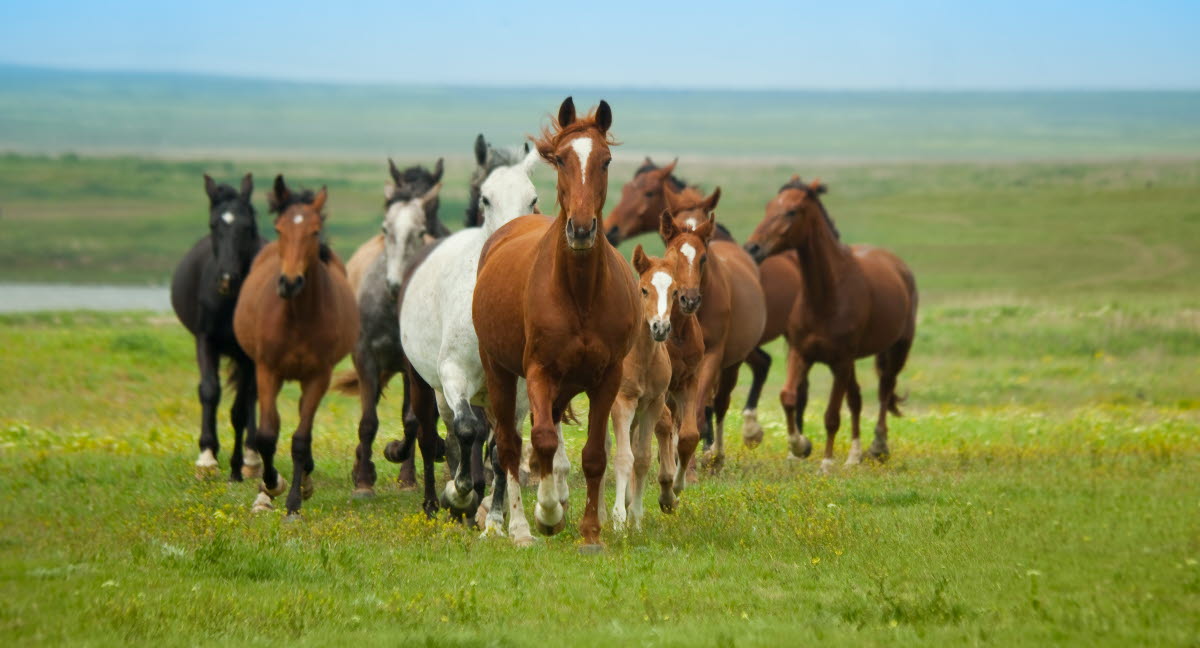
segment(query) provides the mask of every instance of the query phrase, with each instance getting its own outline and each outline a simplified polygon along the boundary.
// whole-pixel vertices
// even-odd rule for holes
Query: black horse
[[[233,315],[241,285],[264,242],[260,237],[251,198],[253,187],[252,175],[248,174],[242,180],[240,192],[225,184],[218,185],[206,174],[203,179],[210,204],[209,225],[210,233],[195,244],[178,265],[172,278],[171,295],[172,306],[180,321],[194,335],[201,378],[198,391],[202,409],[199,455],[195,465],[198,478],[217,473],[219,445],[216,420],[221,391],[218,367],[221,355],[231,359],[230,381],[237,393],[230,414],[235,436],[230,463],[230,480],[236,481],[260,475],[261,460],[253,445],[256,423],[256,381],[254,364],[238,345],[233,332]],[[243,455],[244,434],[246,451]]]

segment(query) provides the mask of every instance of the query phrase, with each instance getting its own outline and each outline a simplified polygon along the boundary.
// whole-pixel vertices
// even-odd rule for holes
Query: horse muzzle
[[[598,223],[596,218],[592,217],[589,228],[580,228],[575,226],[573,219],[569,218],[566,220],[565,232],[568,244],[573,250],[580,251],[590,250],[595,244],[598,231]]]
[[[618,227],[614,225],[610,228],[606,234],[606,237],[610,243],[615,246],[619,244],[622,239],[620,231]]]
[[[232,293],[235,279],[230,273],[224,273],[218,278],[217,287],[218,295],[227,296]]]
[[[655,342],[664,342],[668,337],[671,331],[671,322],[665,319],[661,320],[656,318],[650,322],[651,337]]]
[[[304,276],[289,277],[285,275],[280,275],[277,287],[277,292],[280,297],[286,299],[290,299],[299,293],[304,285]]]
[[[680,305],[684,313],[690,315],[695,313],[700,306],[703,297],[699,295],[693,296],[681,295],[679,298]]]
[[[745,244],[744,249],[753,259],[756,264],[761,264],[765,259],[768,256],[765,249],[757,243],[750,242]]]

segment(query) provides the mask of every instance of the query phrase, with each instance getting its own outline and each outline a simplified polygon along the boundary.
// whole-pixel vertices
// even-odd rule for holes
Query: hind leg
[[[493,432],[496,445],[495,477],[498,487],[494,490],[492,506],[487,519],[485,533],[492,528],[498,513],[502,523],[504,511],[509,514],[508,532],[516,546],[531,546],[534,542],[524,511],[518,479],[522,440],[517,425],[521,419],[517,419],[517,377],[496,364],[481,350],[481,360],[485,370],[490,412],[494,420]],[[502,479],[505,483],[502,490],[498,485]]]
[[[740,363],[724,369],[720,372],[712,409],[715,416],[714,437],[714,446],[710,456],[709,464],[713,470],[719,470],[723,465],[725,456],[724,435],[724,423],[731,399],[731,392],[736,385]]]
[[[762,348],[758,347],[754,349],[746,359],[745,363],[752,371],[752,381],[745,406],[742,413],[743,419],[742,435],[745,446],[749,448],[756,448],[762,441],[764,434],[763,429],[757,420],[757,405],[764,385],[768,375],[772,359]]]
[[[847,368],[846,399],[851,415],[851,448],[846,461],[846,465],[851,466],[861,464],[862,452],[860,437],[860,418],[862,403],[860,388],[856,378],[855,367],[851,361]]]
[[[253,449],[255,426],[255,417],[254,408],[256,397],[255,379],[253,375],[253,364],[246,358],[237,358],[233,361],[238,363],[236,394],[230,414],[231,424],[234,430],[235,441],[230,464],[230,481],[240,482],[245,477],[256,478],[261,471],[261,459]],[[248,459],[253,460],[255,464],[252,468]]]
[[[435,484],[435,471],[434,463],[439,451],[438,444],[439,438],[436,427],[437,417],[437,405],[434,391],[419,374],[410,371],[406,373],[406,388],[412,393],[411,400],[412,410],[418,421],[418,441],[423,463],[423,488],[424,492],[423,509],[427,516],[431,518],[435,517],[440,507]]]
[[[884,353],[876,356],[876,366],[879,377],[879,395],[880,407],[874,440],[868,451],[868,456],[879,461],[886,461],[889,456],[887,417],[889,411],[894,415],[899,416],[898,398],[895,393],[897,377],[904,366],[911,346],[911,340],[901,340]]]
[[[840,426],[840,411],[843,399],[847,390],[848,376],[845,363],[839,363],[831,366],[833,377],[833,384],[828,405],[825,412],[825,424],[827,435],[824,455],[821,466],[822,473],[828,474],[832,472],[834,464],[833,457],[833,451],[836,434]]]
[[[659,465],[658,480],[660,487],[659,503],[661,510],[665,513],[673,513],[676,505],[676,495],[673,488],[674,479],[677,472],[677,446],[678,440],[673,419],[668,408],[664,406],[661,410],[660,415],[654,426],[654,434],[657,438],[659,454]],[[649,445],[649,434],[643,442]],[[638,478],[645,481],[645,474]],[[635,460],[635,471],[638,464]],[[648,470],[648,458],[646,467]]]
[[[612,529],[619,531],[623,530],[627,516],[627,496],[630,486],[631,474],[635,467],[635,457],[631,441],[631,428],[635,422],[637,400],[635,396],[631,397],[623,394],[617,397],[611,408],[611,416],[615,441],[615,454],[612,458],[612,465],[615,478],[615,486],[614,503],[612,511]],[[602,500],[599,505],[599,511],[604,509]]]
[[[789,450],[789,459],[805,459],[811,454],[813,446],[811,442],[803,433],[803,420],[808,398],[808,373],[811,366],[795,348],[789,348],[787,363],[787,373],[784,387],[780,395],[781,404],[784,410],[787,427]]]
[[[353,492],[351,497],[360,498],[373,497],[375,493],[374,486],[377,479],[376,469],[372,460],[373,446],[379,426],[378,413],[378,403],[386,377],[381,377],[374,359],[365,354],[355,353],[355,367],[359,380],[359,389],[361,413],[358,429],[359,440],[355,453],[355,462],[352,471]]]

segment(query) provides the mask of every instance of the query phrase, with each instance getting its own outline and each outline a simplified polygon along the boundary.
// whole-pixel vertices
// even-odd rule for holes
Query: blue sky
[[[312,81],[472,85],[806,89],[1200,89],[1200,1],[1076,2],[1013,0],[1002,2],[915,0],[907,2],[743,2],[714,4],[616,0],[597,2],[347,2],[210,1],[197,4],[155,1],[75,2],[9,0],[0,4],[0,63],[87,69],[174,71]]]

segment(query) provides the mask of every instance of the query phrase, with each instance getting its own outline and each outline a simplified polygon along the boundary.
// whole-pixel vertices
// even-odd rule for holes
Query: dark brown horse
[[[842,398],[846,398],[852,416],[852,447],[846,464],[858,464],[861,460],[859,421],[862,403],[854,366],[855,359],[874,355],[879,379],[880,410],[873,443],[867,453],[883,461],[888,455],[886,413],[900,414],[895,388],[897,376],[904,366],[914,338],[918,296],[914,276],[901,259],[885,249],[864,245],[848,246],[842,243],[819,197],[826,187],[818,182],[805,184],[795,175],[766,206],[766,215],[746,244],[747,251],[758,260],[787,249],[796,251],[803,267],[804,292],[789,318],[787,337],[789,343],[788,372],[781,398],[788,420],[789,442],[793,456],[802,458],[811,453],[812,444],[803,434],[803,417],[808,391],[807,377],[813,362],[828,364],[835,379],[825,417],[827,440],[822,470],[832,470],[834,438],[839,427]]]
[[[510,535],[519,546],[532,543],[519,492],[520,435],[517,426],[525,417],[518,403],[519,379],[524,378],[533,419],[531,441],[540,469],[536,518],[542,531],[552,533],[564,527],[567,496],[566,474],[569,467],[561,437],[560,421],[573,396],[585,391],[590,399],[587,440],[581,456],[587,484],[587,500],[579,529],[587,546],[599,546],[599,489],[606,465],[605,441],[608,418],[622,378],[622,364],[638,330],[638,287],[629,265],[598,230],[607,189],[612,113],[606,101],[585,117],[578,118],[570,96],[561,104],[557,120],[534,142],[541,157],[557,168],[557,197],[560,210],[558,216],[528,215],[512,220],[494,233],[483,247],[473,301],[473,315],[488,392],[488,411],[493,420],[499,461],[504,475],[496,475],[497,486],[505,482]],[[496,506],[506,499],[495,493]]]
[[[280,424],[276,401],[284,380],[295,380],[301,382],[300,422],[292,438],[293,482],[286,503],[289,516],[298,514],[302,500],[313,495],[311,439],[314,415],[330,383],[333,366],[352,350],[359,330],[357,307],[341,261],[329,250],[322,254],[321,235],[324,218],[321,212],[328,194],[322,187],[311,204],[299,203],[286,207],[274,221],[279,240],[267,245],[256,259],[241,291],[234,317],[234,328],[239,344],[255,362],[261,424],[255,441],[264,463],[263,479],[253,508],[257,511],[273,509],[272,500],[287,488],[287,481],[276,471],[274,460]],[[284,186],[281,175],[275,185]]]
[[[716,468],[720,466],[724,457],[723,423],[729,397],[741,364],[754,349],[761,338],[766,318],[766,307],[758,270],[752,258],[734,242],[712,239],[717,227],[713,213],[720,197],[719,187],[708,198],[690,189],[679,194],[666,187],[667,210],[660,219],[660,234],[667,247],[678,254],[679,266],[675,274],[680,286],[679,302],[684,312],[696,314],[704,335],[704,356],[699,369],[697,419],[702,422],[705,417],[705,406],[711,402],[716,415],[715,435],[706,455]]]
[[[761,443],[763,431],[757,420],[757,406],[772,360],[762,347],[783,334],[795,300],[802,288],[799,263],[794,252],[787,251],[764,259],[759,268],[761,283],[766,299],[767,315],[762,337],[745,362],[752,372],[752,381],[743,410],[743,440],[751,448]],[[604,229],[610,242],[615,246],[629,238],[658,230],[661,215],[666,208],[666,191],[684,192],[688,184],[673,174],[677,162],[660,167],[647,158],[622,189],[621,198],[605,220]],[[727,230],[719,225],[712,237],[717,240],[734,240]],[[706,436],[711,444],[711,429],[706,429]],[[722,402],[729,398],[725,395]]]

